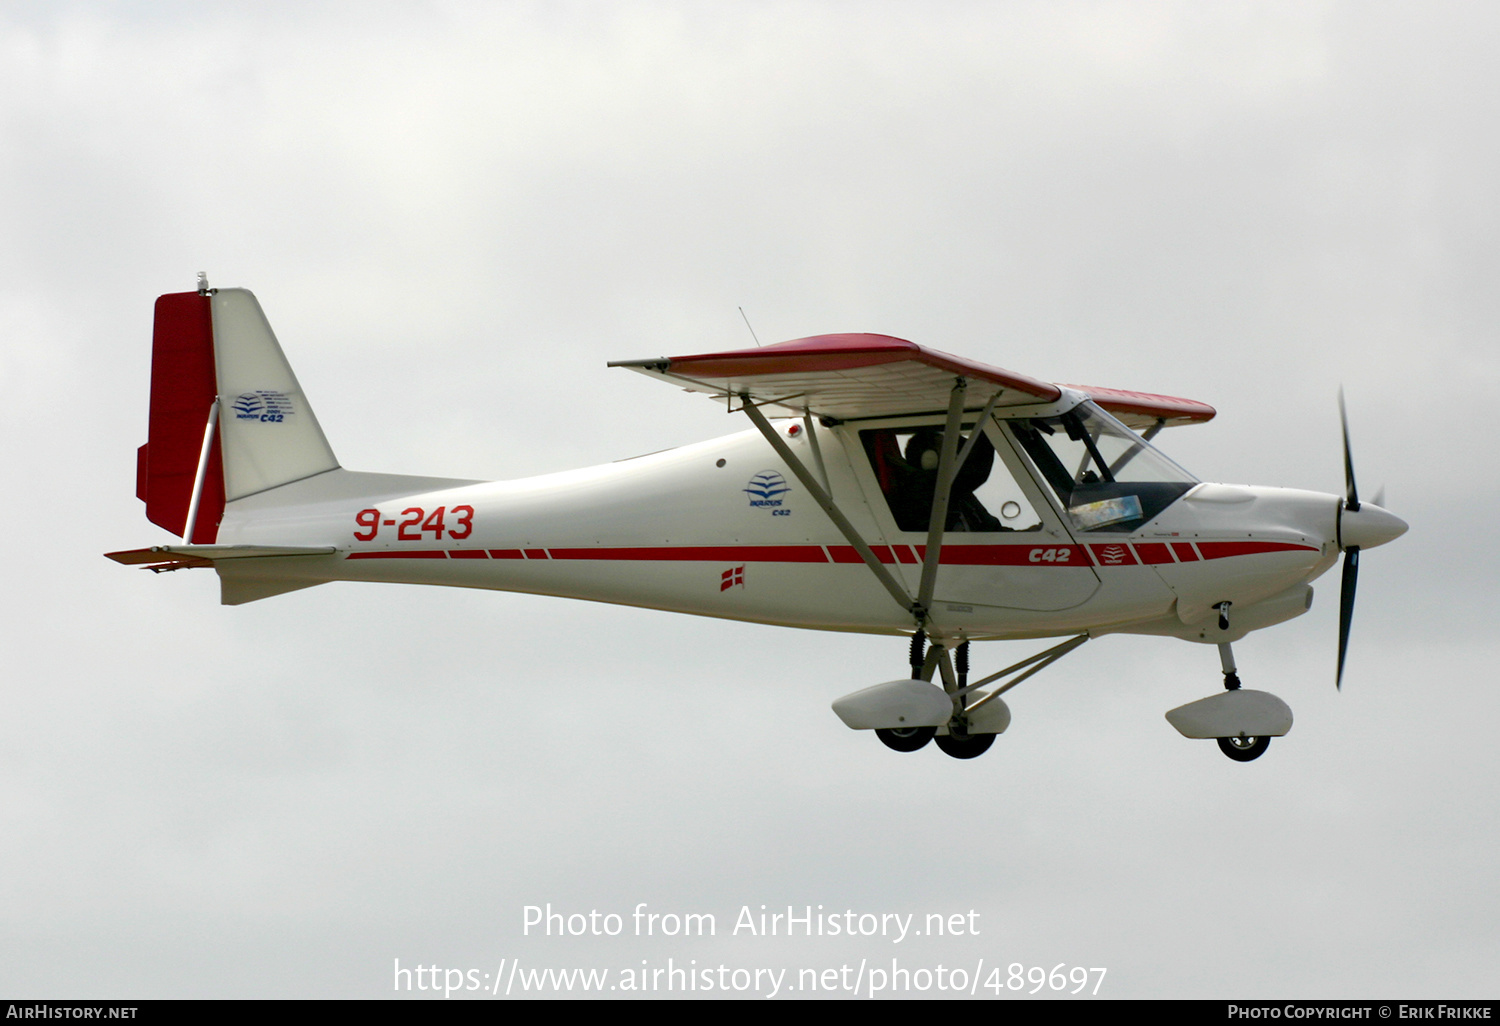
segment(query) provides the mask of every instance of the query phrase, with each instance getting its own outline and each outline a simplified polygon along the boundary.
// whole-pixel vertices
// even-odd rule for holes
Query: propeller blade
[[[1359,546],[1352,546],[1345,550],[1341,587],[1338,660],[1336,688],[1340,690],[1353,614],[1358,571]]]
[[[1339,388],[1339,407],[1342,427],[1343,441],[1343,450],[1346,479],[1346,508],[1352,511],[1358,511],[1360,507],[1352,462],[1352,458],[1348,424],[1343,388]]]
[[[1373,500],[1374,505],[1382,508],[1386,508],[1386,489],[1383,483],[1377,491]]]

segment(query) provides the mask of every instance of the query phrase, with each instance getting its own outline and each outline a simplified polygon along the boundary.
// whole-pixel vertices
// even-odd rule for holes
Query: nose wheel
[[[1249,737],[1239,736],[1237,737],[1221,737],[1217,739],[1218,745],[1223,753],[1230,759],[1240,762],[1248,762],[1257,759],[1269,748],[1270,736]]]

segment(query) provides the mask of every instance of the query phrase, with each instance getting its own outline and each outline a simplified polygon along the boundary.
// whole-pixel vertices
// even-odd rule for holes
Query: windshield
[[[1197,483],[1197,479],[1151,446],[1145,440],[1089,401],[1060,416],[1009,421],[1020,443],[1067,510],[1072,526],[1079,531],[1128,531],[1142,526]]]

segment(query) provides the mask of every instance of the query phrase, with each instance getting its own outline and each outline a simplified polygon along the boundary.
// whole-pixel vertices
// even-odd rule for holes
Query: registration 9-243
[[[465,540],[472,532],[475,512],[472,506],[461,505],[450,508],[440,506],[430,512],[423,508],[413,507],[402,510],[398,517],[393,515],[383,518],[379,509],[364,509],[355,516],[355,523],[361,529],[352,534],[359,541],[374,541],[382,527],[397,527],[397,539],[405,541],[420,541],[429,532],[436,541],[446,537],[453,540]]]

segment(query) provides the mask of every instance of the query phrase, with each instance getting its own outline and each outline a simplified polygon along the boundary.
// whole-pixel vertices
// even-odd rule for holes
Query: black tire
[[[936,737],[937,746],[946,754],[956,759],[972,759],[985,753],[992,745],[996,735],[989,733],[971,734],[960,737],[952,733]]]
[[[925,747],[935,734],[936,727],[920,727],[893,729],[880,728],[875,731],[877,736],[887,747],[899,752],[913,752]]]
[[[1228,758],[1240,762],[1248,762],[1256,759],[1267,751],[1270,741],[1270,736],[1258,737],[1222,737],[1217,739],[1220,749]]]

